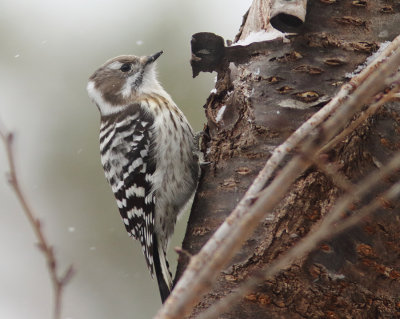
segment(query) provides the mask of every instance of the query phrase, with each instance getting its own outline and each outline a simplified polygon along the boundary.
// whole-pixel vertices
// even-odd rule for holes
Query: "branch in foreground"
[[[357,119],[350,123],[348,127],[335,137],[321,149],[320,153],[325,153],[331,149],[340,142],[344,140],[352,132],[363,123],[371,116],[376,113],[381,106],[387,102],[393,101],[398,93],[397,93],[400,89],[400,83],[395,83],[393,87],[390,91],[384,94],[381,99],[369,106],[366,110],[361,113]]]
[[[400,182],[395,183],[392,187],[360,210],[342,221],[340,220],[347,210],[351,203],[366,195],[376,184],[400,168],[400,153],[399,151],[384,168],[376,172],[371,174],[363,180],[359,182],[357,187],[340,198],[332,210],[317,224],[313,228],[306,236],[285,254],[255,273],[233,293],[232,293],[216,303],[202,313],[197,319],[209,319],[216,318],[227,309],[236,301],[257,288],[257,286],[266,280],[271,278],[279,272],[290,267],[296,260],[300,260],[313,250],[323,241],[328,240],[343,231],[357,224],[364,218],[374,212],[382,206],[382,199],[389,201],[397,198],[400,194]]]
[[[13,133],[7,131],[7,130],[0,120],[0,136],[4,143],[9,166],[9,173],[8,180],[18,199],[38,241],[38,246],[45,256],[48,269],[51,280],[53,286],[54,300],[53,318],[58,319],[61,317],[62,295],[63,289],[71,279],[74,271],[72,265],[69,266],[63,275],[59,276],[58,274],[58,266],[53,247],[49,244],[42,231],[40,220],[36,217],[27,201],[25,196],[21,188],[17,175],[13,147],[13,143],[14,137]]]
[[[291,161],[268,187],[260,194],[258,193],[272,175],[276,168],[285,156],[332,113],[340,107],[341,111],[336,113],[325,123],[323,131],[324,138],[318,140],[319,146],[328,141],[349,122],[353,115],[360,110],[361,106],[366,103],[382,89],[385,84],[385,80],[393,71],[397,69],[400,62],[400,52],[392,53],[399,47],[400,37],[397,37],[381,54],[377,59],[341,89],[335,98],[306,122],[283,144],[274,150],[272,155],[244,197],[232,213],[214,234],[197,255],[192,258],[185,272],[177,284],[170,297],[155,318],[180,318],[189,312],[200,299],[202,295],[212,287],[212,281],[218,273],[229,261],[233,255],[256,226],[266,211],[271,211],[290,186],[299,173],[310,165],[307,161],[298,156]],[[310,142],[308,152],[313,148],[313,152],[317,151],[315,143],[317,139],[315,134]],[[252,205],[256,196],[260,195],[258,200]],[[354,92],[353,97],[349,94]]]

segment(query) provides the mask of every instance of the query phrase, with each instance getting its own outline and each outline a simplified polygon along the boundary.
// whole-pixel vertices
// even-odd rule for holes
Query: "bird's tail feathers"
[[[154,243],[153,250],[154,266],[158,284],[161,297],[163,304],[169,295],[172,288],[172,274],[170,273],[169,266],[168,262],[166,258],[166,254],[163,249],[161,245],[154,234],[153,243]]]

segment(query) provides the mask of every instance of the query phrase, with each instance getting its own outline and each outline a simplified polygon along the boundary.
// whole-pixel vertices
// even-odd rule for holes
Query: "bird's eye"
[[[120,68],[121,71],[123,72],[127,72],[131,70],[131,64],[129,63],[124,63]]]

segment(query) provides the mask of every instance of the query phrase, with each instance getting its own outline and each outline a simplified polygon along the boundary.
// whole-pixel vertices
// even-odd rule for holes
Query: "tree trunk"
[[[218,71],[216,91],[210,95],[205,106],[207,121],[202,147],[210,164],[204,167],[201,181],[196,195],[182,248],[191,254],[196,254],[233,209],[245,192],[275,147],[280,144],[307,119],[329,101],[347,79],[346,74],[352,72],[385,41],[390,41],[400,33],[400,4],[390,0],[359,1],[315,0],[309,1],[305,23],[287,43],[280,41],[265,41],[243,46],[224,47],[221,38],[207,34],[196,35],[192,48],[195,55],[196,46],[213,46],[213,55],[207,66],[199,67],[194,63],[194,75],[200,71]],[[265,282],[225,313],[221,318],[387,318],[400,317],[400,228],[399,204],[385,202],[380,209],[357,226],[336,236],[271,280]],[[327,212],[343,192],[328,175],[314,167],[299,176],[277,208],[271,214],[277,217],[272,224],[268,215],[219,277],[213,288],[195,308],[192,317],[232,291],[256,270],[269,263],[298,242]],[[354,183],[385,164],[394,152],[400,150],[400,103],[389,103],[325,156],[325,160],[339,167],[341,173]],[[371,199],[394,182],[392,177],[384,181],[368,195]],[[189,260],[183,253],[179,260],[176,279],[182,274]],[[242,38],[249,18],[254,19],[254,14],[246,14],[237,40]],[[356,203],[349,211],[356,208],[363,203]]]

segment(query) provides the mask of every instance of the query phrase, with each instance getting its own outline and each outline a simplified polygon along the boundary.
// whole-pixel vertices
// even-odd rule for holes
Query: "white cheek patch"
[[[125,98],[129,97],[132,93],[132,85],[136,82],[140,75],[140,73],[138,72],[132,75],[133,76],[128,77],[125,83],[120,92],[121,95]]]
[[[104,116],[112,114],[117,113],[125,109],[128,106],[123,106],[113,105],[104,100],[102,95],[100,91],[96,89],[95,84],[93,81],[89,81],[87,87],[87,91],[90,98],[95,102],[99,109],[101,114]]]

